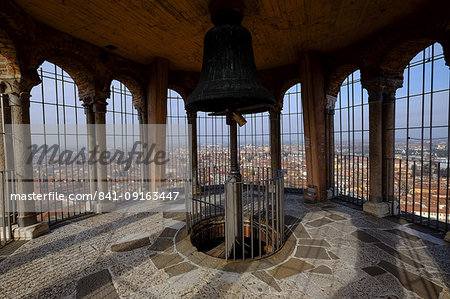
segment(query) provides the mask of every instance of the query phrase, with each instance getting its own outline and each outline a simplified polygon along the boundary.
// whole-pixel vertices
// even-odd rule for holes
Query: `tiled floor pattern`
[[[130,210],[91,217],[56,228],[50,233],[21,245],[14,252],[0,256],[0,262],[0,298],[83,298],[87,297],[108,298],[218,298],[406,298],[450,298],[450,244],[432,235],[412,229],[407,225],[364,215],[361,211],[333,202],[328,202],[315,205],[304,204],[301,195],[286,194],[286,222],[289,226],[291,235],[285,247],[278,254],[258,262],[228,263],[206,257],[191,247],[184,229],[183,215],[175,212],[134,212]]]

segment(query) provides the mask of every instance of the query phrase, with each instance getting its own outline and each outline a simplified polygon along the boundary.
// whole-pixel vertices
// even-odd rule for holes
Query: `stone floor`
[[[332,201],[315,205],[304,204],[301,195],[286,194],[286,220],[291,232],[287,243],[280,253],[258,262],[229,263],[209,258],[193,249],[185,232],[182,214],[165,212],[152,213],[136,209],[81,218],[52,229],[51,233],[23,244],[10,245],[15,251],[0,256],[0,298],[7,298],[120,298],[280,298],[450,298],[450,244],[431,234],[413,229],[410,225],[364,215],[361,211]]]

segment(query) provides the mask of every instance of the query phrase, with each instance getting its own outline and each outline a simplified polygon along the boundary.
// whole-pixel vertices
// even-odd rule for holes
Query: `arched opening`
[[[122,82],[117,80],[112,80],[110,88],[110,96],[107,100],[106,115],[106,145],[108,150],[120,150],[128,154],[134,147],[139,151],[141,148],[141,139],[138,113],[133,103],[133,96],[129,89]],[[143,165],[136,163],[131,163],[131,166],[127,169],[125,164],[119,165],[116,164],[117,160],[107,164],[107,171],[108,189],[112,192],[120,193],[129,192],[130,190],[137,191],[141,190],[142,186],[142,181]]]
[[[394,149],[395,159],[388,162],[394,164],[394,211],[414,221],[441,229],[448,230],[449,218],[448,190],[449,182],[449,167],[450,153],[448,145],[450,134],[450,70],[445,64],[443,49],[438,42],[418,53],[409,63],[404,70],[404,83],[402,88],[397,90],[395,105]]]
[[[37,70],[42,82],[31,90],[30,107],[30,118],[32,143],[37,144],[57,145],[56,156],[59,157],[64,151],[68,150],[79,153],[83,148],[87,148],[87,132],[80,125],[86,125],[86,118],[82,104],[78,98],[78,88],[72,78],[60,67],[46,60]],[[89,171],[86,163],[82,164],[73,163],[59,164],[51,163],[49,155],[44,155],[43,163],[34,163],[33,168],[36,192],[47,194],[54,191],[65,195],[65,199],[58,201],[37,202],[39,212],[37,216],[38,221],[46,221],[50,223],[55,223],[90,211],[89,203],[68,199],[67,193],[89,193],[89,187],[87,183],[89,176]]]
[[[361,205],[368,199],[369,193],[369,115],[368,94],[366,90],[362,88],[361,81],[360,71],[358,70],[348,76],[343,82],[340,89],[335,106],[334,125],[334,140],[335,158],[334,181],[335,186],[334,191],[336,196],[353,203]]]
[[[301,84],[298,83],[287,90],[284,96],[283,107],[281,114],[281,157],[282,169],[286,172],[284,184],[285,184],[285,188],[300,189],[305,189],[307,185],[307,176],[305,152],[304,131],[303,110],[301,98]]]
[[[187,169],[187,165],[189,165],[188,144],[188,121],[183,98],[178,92],[169,88],[167,98],[167,116],[166,121],[167,125],[166,130],[166,149],[167,157],[169,160],[165,165],[165,176],[167,191],[169,192],[179,190],[177,191],[182,191]]]

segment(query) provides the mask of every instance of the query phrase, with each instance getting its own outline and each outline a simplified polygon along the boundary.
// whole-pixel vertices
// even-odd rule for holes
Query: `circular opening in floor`
[[[224,259],[226,258],[227,247],[225,243],[225,224],[224,217],[214,217],[202,221],[196,225],[192,231],[191,238],[191,242],[197,249],[199,251],[211,256]],[[253,233],[250,229],[251,225],[250,221],[244,221],[244,235],[243,240],[244,248],[242,248],[242,242],[236,242],[235,248],[230,249],[228,259],[237,260],[248,259],[252,259],[256,257],[260,257],[272,254],[274,251],[270,241],[270,237],[268,237],[269,241],[269,246],[265,241],[267,236],[266,232],[265,225],[259,225],[255,221],[253,224]],[[257,238],[258,234],[260,234],[261,238]],[[269,233],[272,234],[271,230]]]

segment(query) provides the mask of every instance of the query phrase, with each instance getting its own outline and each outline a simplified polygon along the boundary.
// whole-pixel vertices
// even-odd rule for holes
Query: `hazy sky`
[[[409,89],[409,117],[410,137],[421,138],[421,132],[411,127],[422,127],[422,110],[424,115],[423,120],[424,126],[430,126],[431,120],[434,127],[432,131],[433,139],[446,138],[448,133],[449,105],[449,76],[450,72],[444,61],[442,48],[439,44],[435,44],[434,49],[435,62],[432,71],[432,62],[428,61],[423,66],[420,62],[423,58],[423,52],[419,53],[411,62],[411,69],[405,69],[403,87],[397,91],[396,112],[396,128],[406,127],[407,121],[407,95]],[[69,76],[59,68],[50,63],[46,62],[42,65],[43,83],[33,88],[31,100],[31,124],[43,124],[43,113],[48,124],[65,123],[72,124],[79,123],[84,124],[86,120],[83,109],[77,95],[77,88]],[[346,79],[354,81],[353,89],[344,82],[336,105],[335,130],[368,130],[368,95],[359,82],[360,74],[358,70]],[[303,126],[300,90],[300,84],[289,89],[285,96],[282,123],[283,132],[282,136],[283,142],[296,142],[302,138]],[[136,112],[133,106],[130,92],[119,81],[113,81],[111,97],[108,102],[107,124],[120,123],[137,124],[138,120]],[[246,116],[248,123],[240,129],[241,143],[268,143],[269,137],[269,124],[268,113]],[[203,113],[199,113],[198,133],[204,141],[220,143],[228,141],[228,130],[223,117],[212,120]],[[186,123],[184,108],[184,103],[176,92],[170,90],[168,103],[169,123]],[[406,131],[398,130],[396,134],[396,139],[405,139]],[[425,50],[425,60],[433,55],[431,47]],[[58,101],[60,105],[58,110],[57,105],[46,105],[43,112],[42,105],[42,97],[45,103],[54,104]],[[429,138],[430,130],[426,129],[424,133],[424,138]],[[355,104],[353,111],[347,107]],[[55,81],[55,69],[59,80]],[[433,86],[431,86],[431,77],[433,77]],[[66,110],[62,107],[63,100]],[[432,88],[433,92],[432,98],[430,92]],[[213,132],[216,137],[212,138]],[[357,138],[362,135],[358,133]],[[426,93],[423,97],[422,92]],[[444,126],[439,128],[435,126]]]

